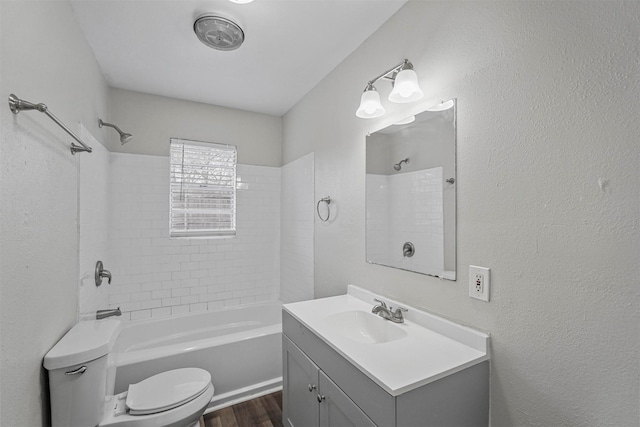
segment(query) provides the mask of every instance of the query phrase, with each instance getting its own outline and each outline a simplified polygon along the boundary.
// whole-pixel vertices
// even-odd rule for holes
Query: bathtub
[[[129,384],[138,382],[150,376],[167,370],[186,367],[198,367],[210,371],[215,392],[206,412],[212,411],[282,389],[281,305],[278,301],[221,309],[217,311],[184,315],[168,318],[125,322],[114,348],[116,364],[115,394],[126,391]]]

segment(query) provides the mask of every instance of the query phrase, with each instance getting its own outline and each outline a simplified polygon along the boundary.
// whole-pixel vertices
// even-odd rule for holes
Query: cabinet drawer
[[[347,396],[376,424],[380,426],[391,426],[396,425],[395,398],[385,391],[327,344],[288,313],[283,310],[283,333],[301,349]]]

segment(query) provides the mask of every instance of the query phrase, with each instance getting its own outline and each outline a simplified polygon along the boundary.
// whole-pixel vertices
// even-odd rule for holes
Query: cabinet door
[[[318,401],[320,401],[320,427],[375,427],[375,425],[356,404],[321,371],[319,372],[320,380],[320,392],[318,396]]]
[[[318,427],[319,423],[318,386],[318,368],[299,348],[283,335],[283,421],[284,427]]]

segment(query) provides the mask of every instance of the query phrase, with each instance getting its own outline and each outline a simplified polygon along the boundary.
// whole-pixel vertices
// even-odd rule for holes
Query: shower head
[[[100,119],[99,118],[98,122],[100,129],[104,126],[112,127],[113,128],[119,133],[120,137],[120,141],[122,145],[123,145],[128,142],[132,139],[132,134],[126,133],[124,132],[115,125],[108,123],[104,122]]]
[[[400,171],[402,167],[402,163],[404,163],[408,164],[410,159],[409,158],[405,158],[407,159],[402,160],[398,163],[393,165],[393,167],[396,171]]]

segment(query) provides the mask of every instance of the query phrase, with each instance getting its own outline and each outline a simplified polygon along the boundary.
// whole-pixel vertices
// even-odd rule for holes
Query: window
[[[178,139],[172,138],[170,144],[170,237],[218,238],[236,236],[236,169],[237,151],[235,146]]]

